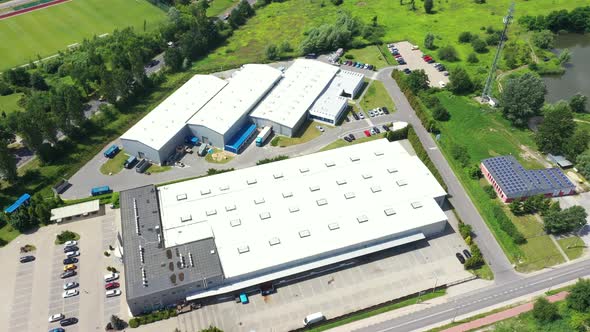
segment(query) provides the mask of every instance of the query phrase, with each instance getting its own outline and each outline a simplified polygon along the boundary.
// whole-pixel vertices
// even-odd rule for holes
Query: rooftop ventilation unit
[[[264,213],[260,213],[259,216],[261,220],[269,219],[271,216],[269,212],[262,212]]]
[[[366,215],[362,215],[360,216],[359,216],[356,218],[358,222],[359,223],[363,223],[368,221],[368,217]]]
[[[256,205],[265,203],[265,199],[262,197],[254,199],[254,202]]]
[[[326,199],[318,199],[320,200],[316,200],[317,205],[320,206],[327,205],[328,203]]]
[[[278,237],[274,237],[269,240],[269,244],[270,246],[274,246],[279,244],[281,243],[279,238]]]
[[[309,237],[311,235],[309,230],[303,230],[299,232],[300,239],[301,238]]]
[[[343,185],[347,183],[348,182],[344,179],[339,179],[341,180],[336,180],[336,183],[339,185]]]
[[[422,207],[423,206],[421,202],[417,201],[416,202],[412,202],[411,204],[414,209],[417,209]]]
[[[352,162],[355,162],[360,160],[361,159],[357,156],[351,156],[350,159]]]
[[[331,167],[335,166],[335,163],[333,161],[329,161],[325,163],[326,167]]]
[[[396,214],[397,213],[393,210],[395,209],[389,208],[387,209],[385,209],[384,212],[386,216],[391,216]]]
[[[389,168],[386,170],[390,173],[396,173],[399,171],[395,168]]]
[[[293,196],[293,193],[291,192],[285,192],[281,195],[285,198],[288,198]]]
[[[380,192],[382,190],[380,186],[372,186],[371,189],[372,192],[375,193]]]
[[[249,252],[249,246],[245,245],[246,246],[241,246],[237,248],[239,253],[239,254],[243,254]]]
[[[328,226],[329,230],[334,231],[332,230],[336,230],[340,228],[338,223],[330,223]]]
[[[144,250],[142,246],[140,245],[139,244],[139,249],[140,259],[142,264],[145,264]]]
[[[344,197],[347,199],[351,199],[355,197],[355,193],[353,192],[348,192],[344,194]]]
[[[185,200],[187,199],[187,195],[185,192],[184,194],[180,194],[176,196],[178,202],[179,201]]]
[[[401,180],[397,180],[396,183],[399,187],[400,187],[404,186],[408,184],[407,180],[403,179],[399,179]]]
[[[257,180],[254,178],[250,179],[248,179],[247,182],[248,185],[252,185],[257,183]]]
[[[320,190],[320,187],[317,185],[312,185],[314,186],[310,186],[309,188],[311,192],[314,192]]]
[[[365,174],[367,173],[363,174],[362,175],[363,179],[368,179],[372,178],[372,175],[370,174]]]
[[[181,222],[185,222],[193,220],[192,219],[192,215],[188,214],[190,215],[181,216],[180,218]]]
[[[226,211],[228,212],[236,210],[236,205],[234,204],[230,205],[229,205],[225,207]]]
[[[235,219],[230,221],[230,225],[233,227],[237,227],[237,226],[241,225],[241,219]]]
[[[227,185],[223,185],[219,187],[220,192],[221,191],[224,191],[229,190],[229,186]]]
[[[138,212],[137,203],[135,198],[133,198],[134,215],[135,225],[137,235],[141,235],[140,231],[139,218]]]
[[[213,210],[207,210],[206,212],[206,216],[212,216],[217,214],[217,213],[216,209],[211,209]]]
[[[283,177],[283,173],[277,173],[273,174],[274,179],[279,179]]]
[[[300,210],[299,207],[295,206],[291,206],[293,207],[289,207],[289,209],[290,213],[294,213],[299,211]]]
[[[211,190],[209,189],[201,189],[200,191],[201,195],[207,195],[211,193]]]

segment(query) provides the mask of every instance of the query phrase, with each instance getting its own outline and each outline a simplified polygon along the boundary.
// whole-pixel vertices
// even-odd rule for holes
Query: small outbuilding
[[[559,155],[555,155],[549,154],[548,155],[549,160],[556,164],[561,168],[564,169],[573,167],[573,163],[568,160],[563,156]]]
[[[101,207],[98,199],[94,200],[53,209],[51,210],[51,214],[50,221],[53,222],[60,223],[66,221],[70,221],[82,219],[88,217],[97,215],[105,213],[103,208],[101,211]]]

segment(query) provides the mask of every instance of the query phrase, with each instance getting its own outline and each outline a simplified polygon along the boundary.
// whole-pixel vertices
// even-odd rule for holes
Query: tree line
[[[536,16],[526,15],[519,18],[518,23],[529,30],[535,30],[539,31],[544,30],[549,30],[555,33],[562,31],[580,33],[590,32],[590,6],[585,6],[583,7],[578,7],[570,11],[565,10],[553,11],[546,15],[540,15]]]

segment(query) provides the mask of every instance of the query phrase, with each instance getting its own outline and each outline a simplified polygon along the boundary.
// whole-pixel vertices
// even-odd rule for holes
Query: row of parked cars
[[[60,275],[63,280],[77,275],[77,264],[79,261],[77,257],[81,254],[80,253],[77,241],[74,240],[65,242],[63,250],[65,257],[63,260],[63,273]],[[59,322],[61,327],[51,329],[50,332],[62,332],[66,331],[62,327],[77,324],[79,319],[75,317],[67,317],[62,313],[52,314],[48,319],[49,323],[55,322]],[[64,299],[74,297],[79,295],[79,283],[75,281],[69,281],[64,284],[62,296]]]
[[[371,110],[370,110],[367,112],[370,117],[374,117],[384,115],[390,114],[386,107],[379,107]]]
[[[400,66],[401,65],[405,65],[406,63],[395,44],[387,44],[387,47],[389,51],[394,57]]]
[[[464,249],[462,253],[458,252],[456,254],[457,259],[458,259],[461,264],[465,264],[466,260],[466,258],[468,259],[472,257],[471,253],[466,249]]]
[[[446,70],[445,66],[444,65],[440,63],[436,63],[434,59],[429,55],[426,55],[426,54],[422,56],[422,59],[426,62],[433,65],[439,72],[443,72],[444,77],[445,76],[448,76],[449,74]]]
[[[375,66],[368,64],[363,63],[349,60],[346,61],[341,64],[343,64],[349,66],[350,66],[361,69],[370,70],[374,70],[375,68]]]

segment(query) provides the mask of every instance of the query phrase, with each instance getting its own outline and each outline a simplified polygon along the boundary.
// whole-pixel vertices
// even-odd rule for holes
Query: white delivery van
[[[305,317],[304,321],[303,321],[305,326],[310,326],[308,325],[314,324],[321,321],[325,320],[325,316],[320,312],[316,312]]]

